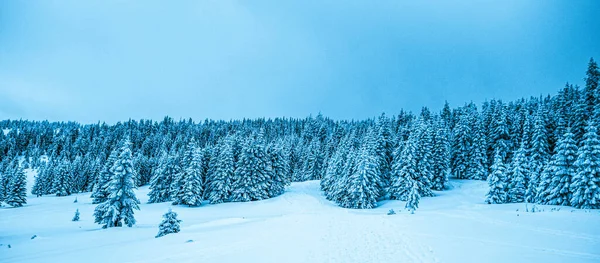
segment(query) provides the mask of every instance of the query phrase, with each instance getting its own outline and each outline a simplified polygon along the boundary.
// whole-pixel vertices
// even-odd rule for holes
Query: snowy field
[[[162,215],[172,206],[167,203],[146,205],[148,188],[144,187],[136,192],[142,204],[141,211],[136,211],[137,224],[132,228],[103,229],[92,221],[94,207],[87,193],[64,197],[45,196],[39,198],[30,196],[28,206],[21,208],[0,207],[0,262],[197,262],[512,262],[600,262],[600,211],[577,210],[567,207],[538,206],[542,211],[534,213],[525,212],[525,204],[488,205],[483,203],[487,185],[479,181],[450,181],[451,190],[437,193],[437,197],[422,199],[416,214],[409,214],[404,208],[404,201],[383,201],[378,208],[369,210],[352,210],[340,208],[325,199],[320,192],[318,180],[301,183],[293,183],[282,196],[264,201],[207,205],[196,208],[172,207],[182,221],[181,233],[155,238]],[[81,211],[81,222],[71,222],[76,208]],[[396,210],[397,215],[386,215],[389,208]]]

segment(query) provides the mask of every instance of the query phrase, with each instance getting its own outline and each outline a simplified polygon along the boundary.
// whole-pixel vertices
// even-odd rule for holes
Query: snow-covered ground
[[[382,202],[378,208],[370,210],[350,210],[337,207],[322,196],[318,180],[292,184],[283,196],[258,202],[205,205],[197,208],[173,207],[183,221],[180,233],[154,239],[162,216],[171,205],[167,203],[146,205],[148,188],[144,187],[136,192],[142,202],[141,211],[136,211],[137,224],[131,228],[103,229],[93,222],[93,206],[88,193],[65,197],[29,197],[29,204],[22,208],[0,208],[0,262],[229,262],[462,262],[600,262],[600,211],[579,210],[563,207],[558,211],[551,211],[552,206],[538,206],[543,212],[525,212],[525,204],[487,205],[483,203],[486,186],[485,182],[473,181],[450,181],[451,190],[437,193],[438,197],[422,199],[416,214],[409,214],[403,207],[405,202],[393,201]],[[71,222],[76,208],[81,211],[81,222]],[[389,208],[397,211],[396,215],[386,215]]]

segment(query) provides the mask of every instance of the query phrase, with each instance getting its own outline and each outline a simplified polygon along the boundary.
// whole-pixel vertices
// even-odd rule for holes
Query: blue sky
[[[507,100],[556,92],[566,81],[582,85],[586,65],[590,57],[600,58],[600,1],[538,1],[403,1],[399,0],[361,1],[284,1],[266,0],[244,1],[214,0],[184,1],[136,1],[114,0],[102,1],[48,0],[44,1],[0,1],[0,119],[11,118],[115,122],[121,120],[145,118],[160,119],[167,114],[175,118],[214,119],[234,119],[246,117],[303,117],[320,112],[336,119],[359,119],[376,116],[383,112],[395,115],[401,108],[418,112],[423,105],[438,110],[446,100],[453,106],[495,98]]]

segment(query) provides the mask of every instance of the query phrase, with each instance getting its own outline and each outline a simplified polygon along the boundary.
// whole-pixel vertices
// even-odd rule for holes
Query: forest
[[[175,205],[200,206],[205,203],[244,202],[271,198],[282,194],[291,182],[318,180],[327,199],[345,208],[367,209],[376,207],[379,201],[388,199],[406,201],[406,209],[417,210],[421,197],[431,197],[446,189],[448,178],[471,180],[487,180],[489,191],[482,201],[491,204],[526,202],[530,203],[568,206],[585,209],[600,209],[600,144],[598,129],[600,118],[600,73],[596,62],[591,58],[584,76],[585,87],[567,84],[555,94],[543,94],[507,102],[494,99],[479,104],[470,102],[452,109],[447,102],[438,113],[424,106],[418,114],[402,110],[394,115],[382,114],[375,118],[363,120],[334,120],[320,114],[303,118],[247,119],[226,121],[209,119],[198,122],[191,119],[129,120],[112,125],[100,122],[93,124],[23,120],[0,120],[0,195],[0,203],[19,208],[27,204],[27,180],[24,169],[38,170],[32,189],[34,195],[68,196],[75,193],[88,192],[97,206],[95,215],[96,221],[106,227],[136,224],[133,210],[140,208],[133,189],[146,185],[150,186],[149,203],[171,202]]]

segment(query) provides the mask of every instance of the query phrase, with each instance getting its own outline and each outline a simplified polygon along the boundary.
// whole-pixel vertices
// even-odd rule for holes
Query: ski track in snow
[[[173,207],[183,221],[180,233],[154,239],[162,215],[171,205],[167,203],[146,204],[147,186],[136,191],[142,202],[141,211],[136,211],[137,225],[132,228],[102,229],[93,222],[93,206],[88,193],[65,197],[46,196],[39,198],[29,196],[30,204],[23,208],[0,208],[0,262],[80,262],[82,258],[89,262],[462,262],[600,262],[600,211],[587,212],[565,208],[559,212],[524,213],[524,204],[490,205],[483,204],[486,186],[484,181],[453,181],[449,190],[437,193],[438,197],[422,199],[419,210],[413,215],[404,210],[404,201],[383,201],[378,208],[369,210],[344,209],[325,199],[320,190],[318,181],[295,183],[281,196],[267,200],[244,203],[229,203],[191,208],[180,206]],[[80,209],[82,222],[69,221],[76,207]],[[398,213],[392,216],[385,215],[391,207]],[[553,206],[537,206],[548,211]],[[28,171],[28,178],[32,179],[34,174]],[[72,203],[76,196],[79,203]]]

